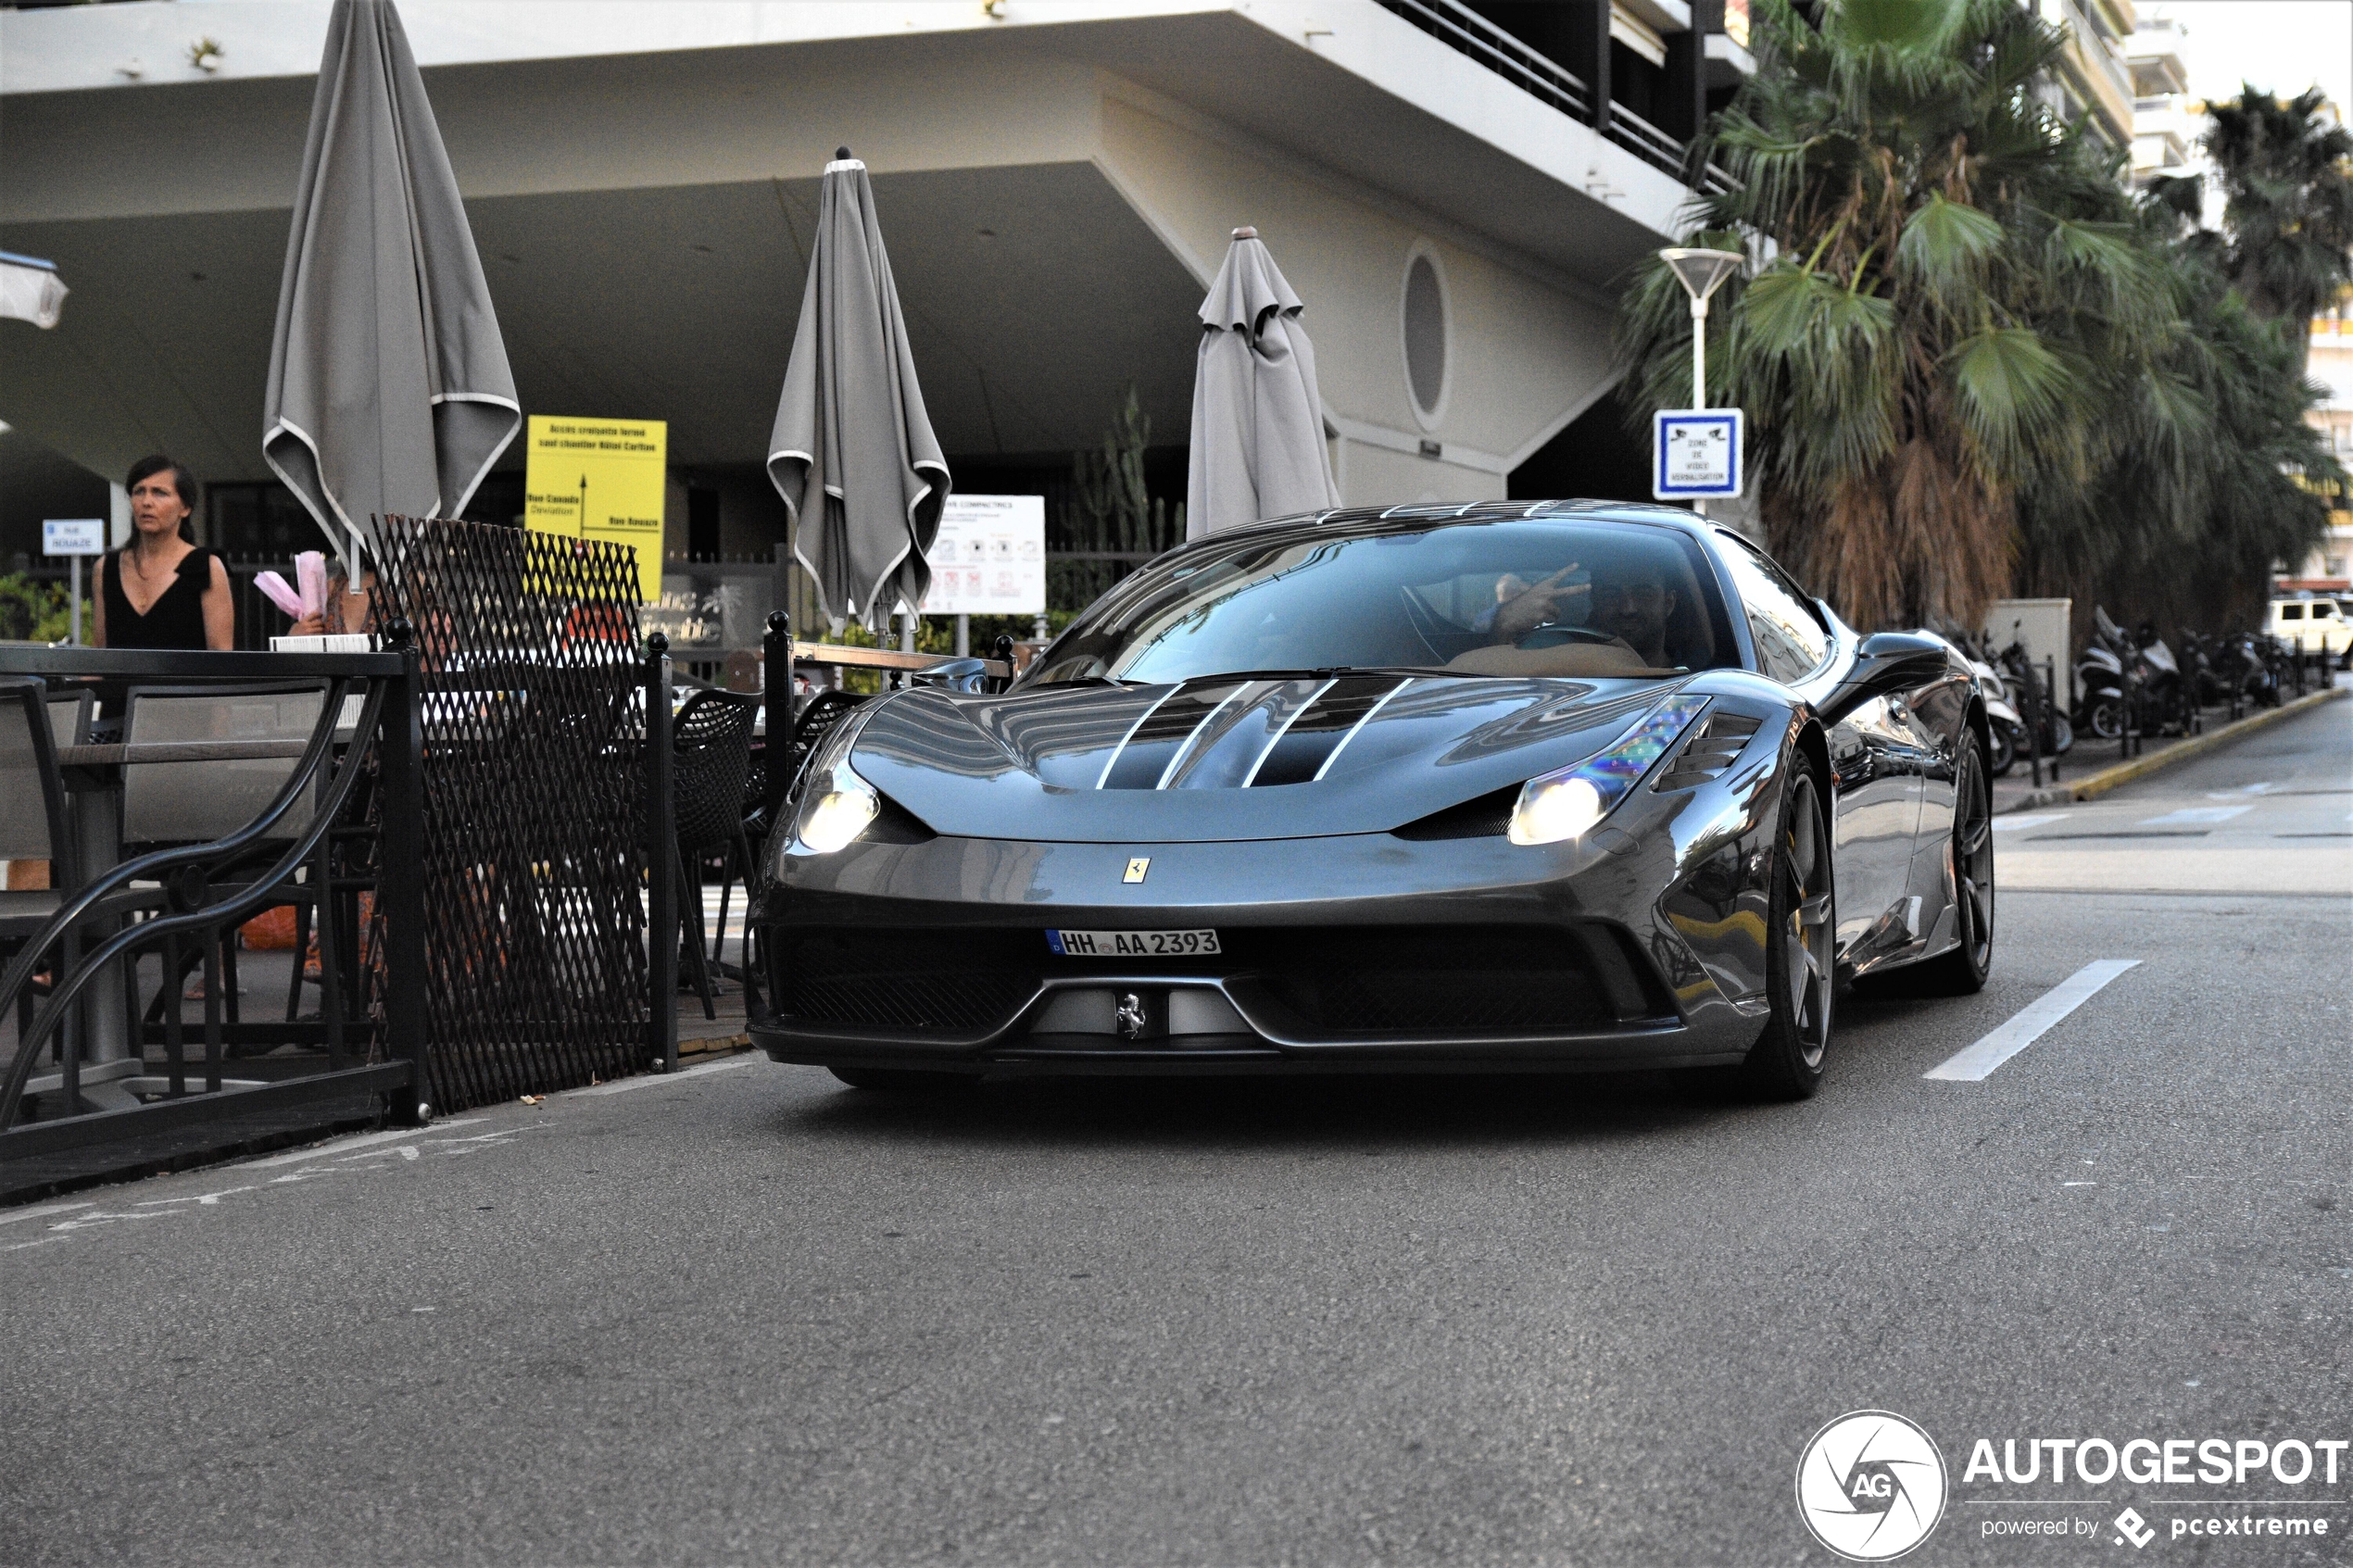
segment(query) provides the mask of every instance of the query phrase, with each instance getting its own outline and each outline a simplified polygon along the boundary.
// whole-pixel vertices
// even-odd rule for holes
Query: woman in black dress
[[[133,464],[127,478],[134,531],[130,544],[102,558],[94,596],[96,646],[114,648],[225,650],[234,647],[234,608],[226,567],[215,551],[195,545],[186,526],[200,490],[193,472],[164,456],[154,456]]]

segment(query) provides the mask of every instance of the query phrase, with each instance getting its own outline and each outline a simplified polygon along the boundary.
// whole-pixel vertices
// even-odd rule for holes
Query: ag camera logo
[[[1894,1412],[1866,1410],[1839,1416],[1821,1428],[1806,1446],[1797,1469],[1796,1490],[1801,1517],[1817,1540],[1832,1552],[1854,1562],[1875,1562],[1896,1559],[1926,1539],[1940,1519],[1947,1500],[1947,1476],[1941,1452],[1920,1426]]]

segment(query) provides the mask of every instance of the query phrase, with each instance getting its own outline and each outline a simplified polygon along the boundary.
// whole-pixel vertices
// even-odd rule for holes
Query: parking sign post
[[[1655,423],[1655,499],[1690,499],[1698,514],[1705,516],[1707,496],[1738,496],[1742,426],[1738,410],[1709,410],[1705,374],[1705,333],[1710,296],[1746,262],[1743,253],[1692,248],[1668,248],[1658,253],[1688,293],[1692,324],[1693,388],[1691,415],[1732,415],[1728,436],[1712,424],[1705,428],[1679,425],[1673,433],[1663,423]],[[1698,470],[1689,470],[1686,483],[1668,488],[1669,454],[1666,443],[1672,433],[1686,444],[1678,460],[1694,459],[1704,447],[1729,438],[1731,466],[1729,489],[1701,483]]]
[[[74,646],[82,644],[82,558],[104,554],[106,524],[103,519],[51,520],[43,521],[44,556],[68,556],[70,559],[70,642]]]

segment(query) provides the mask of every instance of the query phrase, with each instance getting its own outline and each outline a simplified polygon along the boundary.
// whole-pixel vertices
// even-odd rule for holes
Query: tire
[[[974,1081],[969,1074],[919,1070],[832,1066],[827,1069],[838,1081],[851,1088],[867,1091],[936,1095],[958,1093],[970,1087]]]
[[[1960,941],[1951,951],[1885,974],[1883,990],[1911,996],[1962,996],[1981,992],[1991,972],[1994,931],[1994,861],[1990,794],[1978,756],[1978,743],[1973,735],[1966,743],[1957,784],[1954,825],[1948,853]]]
[[[1991,771],[1993,777],[2006,777],[2014,765],[2018,755],[2017,746],[2006,726],[1997,722],[1990,726],[1990,733],[1993,738]]]
[[[1793,1100],[1811,1097],[1821,1085],[1835,1002],[1835,906],[1830,826],[1813,764],[1801,760],[1785,795],[1776,840],[1767,949],[1768,1020],[1740,1070],[1747,1088],[1761,1098]]]
[[[2104,740],[2120,739],[2123,732],[2124,711],[2120,697],[2111,695],[2103,695],[2092,703],[2087,717],[2088,726],[2095,737]]]
[[[2051,720],[2051,742],[2048,752],[2052,757],[2065,756],[2071,748],[2074,738],[2074,733],[2071,723],[2064,714],[2053,713]]]

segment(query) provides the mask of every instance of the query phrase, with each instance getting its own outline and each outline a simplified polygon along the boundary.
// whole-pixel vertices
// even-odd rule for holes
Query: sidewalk
[[[2095,797],[2125,782],[2154,773],[2322,703],[2353,691],[2353,671],[2334,674],[2335,684],[2284,702],[2277,709],[2257,709],[2234,723],[2228,721],[2226,708],[2206,709],[2204,732],[2191,736],[2145,737],[2135,757],[2122,756],[2119,742],[2098,739],[2080,731],[2074,747],[2060,760],[2060,778],[2051,777],[2050,759],[2045,759],[2044,786],[2036,789],[2029,762],[2021,756],[2006,777],[1992,780],[1993,809],[1995,815],[2066,805]]]

